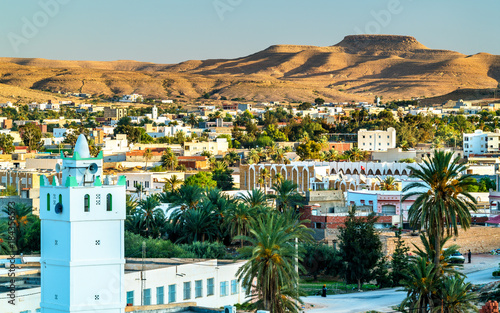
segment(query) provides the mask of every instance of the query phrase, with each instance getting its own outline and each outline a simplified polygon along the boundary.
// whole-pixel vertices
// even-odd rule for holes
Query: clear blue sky
[[[40,0],[25,1],[5,0],[0,2],[0,57],[35,57],[68,60],[134,60],[161,63],[175,63],[191,59],[232,58],[248,55],[274,44],[299,44],[325,46],[336,44],[345,36],[360,32],[384,34],[411,35],[429,48],[454,50],[466,54],[482,52],[500,54],[499,26],[500,0],[473,1],[455,0],[356,0],[352,1],[322,0],[88,0]],[[51,4],[42,9],[41,3]]]

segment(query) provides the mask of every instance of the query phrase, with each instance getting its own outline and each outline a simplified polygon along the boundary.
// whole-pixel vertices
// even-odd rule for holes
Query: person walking
[[[468,253],[468,263],[471,263],[471,251],[469,248]]]
[[[326,283],[325,285],[324,283],[322,290],[322,297],[326,297],[327,291]]]

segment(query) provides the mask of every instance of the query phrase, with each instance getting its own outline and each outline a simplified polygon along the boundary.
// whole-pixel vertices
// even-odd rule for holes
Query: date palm
[[[260,170],[259,178],[259,182],[262,178],[263,187],[264,185],[264,190],[268,189],[267,188],[267,181],[269,180],[270,176],[270,174],[269,169],[265,168],[264,168]],[[261,186],[262,188],[262,183]]]
[[[254,207],[250,207],[243,203],[238,203],[235,207],[230,210],[226,210],[225,220],[224,223],[230,230],[231,236],[246,236],[250,225],[254,219],[257,214],[257,209]],[[240,244],[243,248],[243,240],[240,239]]]
[[[199,203],[196,207],[183,211],[179,210],[173,213],[170,219],[178,231],[179,235],[178,242],[190,243],[198,241],[213,240],[219,236],[219,232],[217,220],[217,214],[214,212],[212,203],[204,201]]]
[[[381,190],[390,191],[398,190],[397,189],[397,187],[395,179],[393,176],[388,176],[383,180],[381,182]]]
[[[247,291],[254,290],[250,301],[254,302],[258,309],[262,309],[277,313],[286,312],[298,312],[299,308],[295,301],[300,302],[298,291],[298,274],[295,269],[297,254],[295,241],[310,241],[311,237],[305,226],[290,223],[288,216],[274,212],[258,217],[250,226],[249,235],[235,238],[246,241],[249,245],[240,249],[241,254],[249,260],[237,271],[238,279]]]
[[[145,149],[144,153],[145,165],[145,169],[143,170],[147,170],[147,167],[148,161],[152,159],[153,155],[152,151],[150,151],[152,150],[148,148],[146,149]]]
[[[304,203],[304,197],[300,195],[297,191],[298,185],[289,180],[285,180],[278,183],[274,184],[272,188],[276,193],[268,197],[276,200],[276,209],[282,212],[286,211],[286,210],[295,208],[296,205],[300,205]]]
[[[433,156],[416,167],[408,166],[412,173],[409,177],[419,179],[419,181],[410,184],[404,188],[402,192],[408,192],[403,196],[403,201],[411,197],[417,197],[409,210],[409,221],[412,227],[422,227],[426,229],[430,238],[434,238],[434,251],[441,251],[440,243],[445,234],[458,236],[459,223],[463,229],[469,229],[471,222],[471,211],[476,212],[476,199],[467,192],[467,188],[474,183],[467,179],[471,175],[461,174],[466,171],[466,166],[459,163],[459,157],[454,157],[452,152],[435,151]],[[436,269],[439,264],[439,253],[435,253],[434,264]]]
[[[164,212],[158,207],[160,203],[155,195],[153,195],[139,201],[137,208],[143,222],[142,224],[144,228],[142,232],[145,236],[149,237],[158,238],[161,234],[160,230],[166,222]]]
[[[182,185],[180,188],[169,194],[166,198],[162,197],[162,202],[174,204],[172,205],[176,206],[180,206],[181,210],[184,211],[190,209],[194,209],[203,198],[203,189],[196,185]]]
[[[252,189],[252,190],[237,196],[237,199],[244,203],[248,206],[252,208],[263,207],[267,205],[268,201],[268,196],[260,189]]]
[[[165,187],[167,188],[169,187],[171,192],[173,193],[177,188],[179,186],[184,182],[176,177],[178,176],[176,175],[172,175],[170,178],[166,179],[165,180]]]

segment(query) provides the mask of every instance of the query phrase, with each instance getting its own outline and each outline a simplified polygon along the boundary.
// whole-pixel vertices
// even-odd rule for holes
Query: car
[[[459,264],[463,264],[465,261],[465,257],[461,255],[461,253],[457,251],[450,256],[450,263]]]

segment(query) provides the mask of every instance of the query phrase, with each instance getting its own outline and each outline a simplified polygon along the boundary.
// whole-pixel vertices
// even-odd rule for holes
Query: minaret
[[[88,144],[85,136],[81,134],[77,140],[73,156],[63,159],[62,166],[57,166],[56,170],[63,173],[60,183],[55,175],[51,185],[46,176],[41,176],[40,183],[41,251],[41,312],[46,313],[76,312],[81,313],[123,313],[126,305],[124,286],[124,230],[125,208],[125,177],[121,176],[115,184],[108,176],[102,181],[103,152],[95,158],[90,156]]]
[[[154,107],[152,109],[152,118],[154,122],[158,117],[158,110],[155,104]]]

